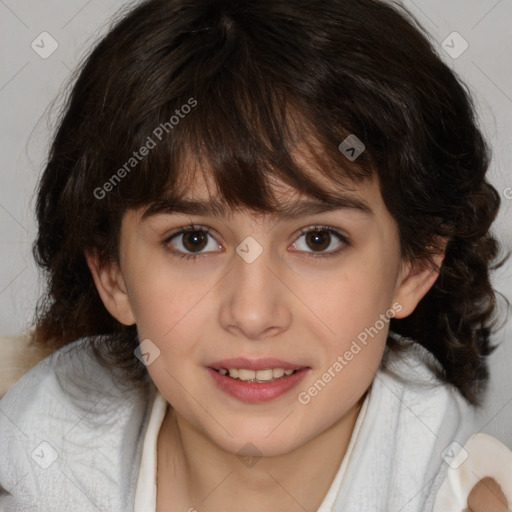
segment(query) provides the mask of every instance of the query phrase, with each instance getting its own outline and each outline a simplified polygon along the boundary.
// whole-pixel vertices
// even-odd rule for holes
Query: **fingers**
[[[493,478],[485,477],[476,484],[471,491],[468,497],[468,507],[470,512],[510,512],[511,509],[508,508],[508,502],[499,485]]]

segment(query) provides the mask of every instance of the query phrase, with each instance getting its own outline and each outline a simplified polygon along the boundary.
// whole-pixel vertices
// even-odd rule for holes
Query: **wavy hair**
[[[147,378],[147,370],[132,354],[138,343],[136,326],[123,326],[108,313],[100,299],[83,255],[88,248],[97,250],[103,262],[117,260],[120,224],[124,211],[142,206],[153,212],[162,208],[166,198],[180,198],[187,187],[186,161],[191,157],[213,177],[222,200],[231,207],[244,206],[258,212],[273,212],[279,208],[271,193],[270,181],[277,177],[304,193],[329,203],[333,193],[320,185],[294,160],[292,151],[298,143],[307,143],[321,173],[332,183],[345,185],[378,176],[382,197],[398,226],[402,258],[430,262],[442,236],[449,240],[437,281],[408,318],[391,320],[390,330],[427,348],[438,360],[440,378],[456,387],[470,402],[477,404],[488,377],[486,357],[491,351],[490,337],[495,326],[496,296],[488,276],[500,249],[489,230],[499,208],[500,196],[486,179],[491,153],[478,126],[470,91],[437,54],[424,29],[403,6],[374,0],[147,0],[121,16],[83,62],[63,110],[39,185],[36,208],[38,232],[32,251],[47,280],[46,292],[39,300],[34,321],[34,342],[55,349],[82,337],[91,337],[98,359],[133,385]],[[337,147],[351,133],[365,143],[366,150],[352,163]],[[142,158],[133,157],[151,140],[157,144]]]

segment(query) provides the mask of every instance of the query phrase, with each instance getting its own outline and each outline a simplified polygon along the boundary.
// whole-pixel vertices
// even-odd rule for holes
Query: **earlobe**
[[[444,257],[444,253],[439,253],[433,257],[435,268],[425,262],[412,262],[404,263],[397,281],[397,287],[395,293],[394,301],[398,302],[402,307],[399,313],[395,314],[396,318],[404,318],[410,315],[414,310],[420,301],[427,293],[434,284],[438,277],[442,262]]]
[[[135,318],[133,313],[125,284],[121,271],[117,262],[102,263],[96,250],[85,251],[86,261],[92,275],[96,288],[105,307],[114,318],[124,325],[131,325],[135,324]]]

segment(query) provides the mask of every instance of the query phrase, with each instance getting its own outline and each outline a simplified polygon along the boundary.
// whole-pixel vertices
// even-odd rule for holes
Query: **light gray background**
[[[0,83],[1,134],[0,207],[0,334],[14,334],[22,332],[30,321],[41,286],[31,254],[31,244],[35,236],[35,226],[33,213],[35,188],[46,154],[47,146],[57,110],[48,111],[49,104],[62,90],[72,71],[96,39],[107,30],[109,17],[124,5],[128,6],[134,3],[118,0],[0,0],[1,54]],[[442,56],[470,87],[478,107],[482,127],[495,150],[490,175],[491,181],[501,194],[503,205],[495,230],[507,251],[512,249],[511,223],[512,201],[511,141],[512,137],[512,78],[511,59],[512,35],[510,24],[512,17],[512,0],[407,0],[403,3],[411,9],[432,35]],[[494,340],[501,343],[491,360],[492,378],[488,402],[482,414],[481,431],[491,433],[512,448],[512,323],[510,319]],[[512,302],[512,260],[494,275],[495,286]],[[58,42],[58,48],[45,60],[30,47],[33,40],[40,43],[42,32],[47,32]],[[454,59],[463,48],[464,42],[458,35],[450,36],[455,31],[468,43],[468,49]],[[443,51],[443,40],[445,46],[451,46],[452,57]],[[49,41],[46,37],[45,48],[49,49]]]

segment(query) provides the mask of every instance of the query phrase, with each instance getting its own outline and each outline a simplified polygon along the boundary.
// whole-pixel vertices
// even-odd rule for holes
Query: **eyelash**
[[[181,230],[172,234],[162,241],[162,245],[175,257],[188,260],[196,260],[208,255],[208,253],[199,253],[195,254],[191,253],[185,253],[171,249],[169,249],[168,245],[172,239],[188,232],[199,231],[211,235],[211,229],[205,226],[200,226],[188,225],[181,228]],[[346,246],[350,245],[347,237],[335,229],[328,226],[320,225],[314,225],[300,230],[298,238],[301,236],[310,232],[318,232],[323,231],[335,236],[341,242]],[[341,247],[338,249],[333,251],[322,253],[313,253],[305,252],[310,257],[315,258],[319,258],[335,256],[345,249]]]

